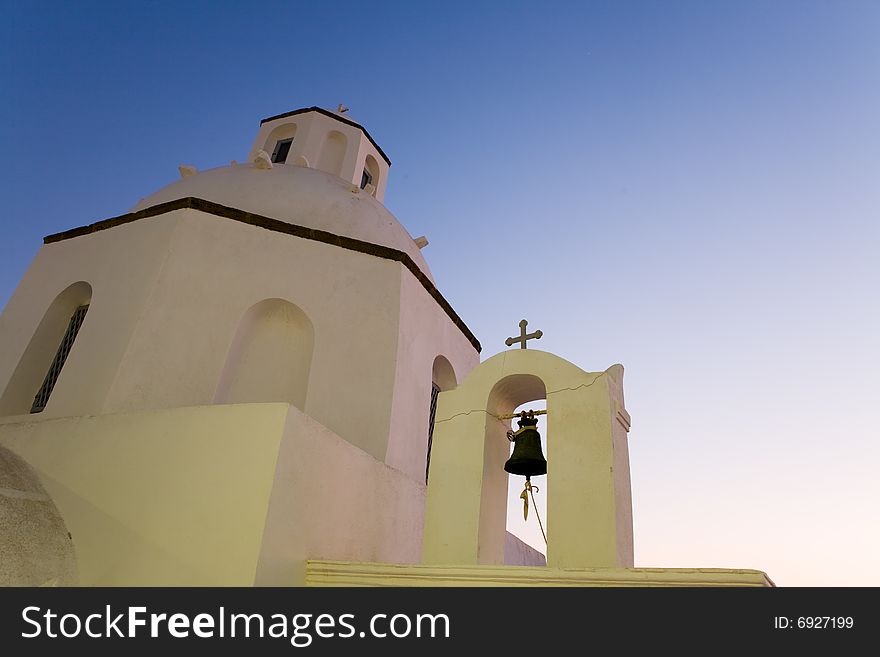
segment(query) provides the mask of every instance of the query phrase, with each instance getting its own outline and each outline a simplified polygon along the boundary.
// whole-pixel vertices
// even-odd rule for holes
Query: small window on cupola
[[[271,159],[272,163],[285,163],[291,148],[293,139],[291,138],[279,140],[276,144]]]
[[[360,187],[361,189],[365,189],[367,185],[373,183],[373,177],[371,173],[365,168],[363,171],[362,176]]]

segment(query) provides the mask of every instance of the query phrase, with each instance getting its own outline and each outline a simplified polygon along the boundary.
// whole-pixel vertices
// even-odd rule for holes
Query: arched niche
[[[541,350],[515,350],[503,352],[478,365],[455,389],[439,395],[433,441],[431,479],[427,495],[422,562],[432,564],[503,564],[507,476],[503,468],[510,445],[505,435],[511,424],[499,417],[510,413],[519,405],[546,398],[547,404],[547,566],[570,568],[632,566],[632,525],[625,423],[617,420],[623,410],[622,367],[616,365],[603,372],[586,372],[565,360]]]
[[[337,176],[341,175],[343,165],[347,149],[347,139],[345,135],[340,132],[332,129],[325,138],[318,161],[318,169]]]
[[[83,280],[72,284],[59,293],[48,307],[20,359],[0,399],[0,416],[29,413],[53,363],[59,353],[59,349],[71,325],[71,321],[78,309],[90,305],[92,296],[92,286]],[[75,346],[75,340],[71,340],[71,344],[66,345],[66,354],[62,366]],[[84,328],[80,323],[74,337],[78,337]],[[56,381],[61,368],[55,374]],[[84,316],[80,321],[84,324]]]
[[[283,299],[274,298],[261,301],[246,311],[240,322],[230,347],[217,389],[214,401],[219,404],[268,402],[284,402],[292,404],[301,410],[305,408],[314,343],[314,329],[311,321],[299,307]]]
[[[291,160],[290,153],[291,145],[284,147],[284,143],[290,140],[290,145],[295,137],[297,130],[297,124],[292,122],[278,126],[271,131],[266,140],[263,149],[266,153],[270,154],[273,163],[285,163]],[[279,153],[283,155],[283,159],[278,158]]]

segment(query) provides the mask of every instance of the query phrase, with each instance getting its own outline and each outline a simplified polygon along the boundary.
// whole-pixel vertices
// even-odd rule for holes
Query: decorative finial
[[[527,349],[526,341],[530,339],[540,339],[543,335],[542,331],[538,330],[530,334],[526,334],[527,320],[523,319],[519,323],[521,331],[519,337],[510,337],[505,340],[505,344],[509,347],[518,342],[520,343],[522,349]]]
[[[265,170],[272,169],[273,165],[270,157],[265,150],[259,150],[256,154],[253,160],[253,163],[256,169],[260,169]]]
[[[341,114],[344,113],[348,112],[350,108],[349,108],[343,105],[345,104],[340,103],[337,108],[337,112]]]

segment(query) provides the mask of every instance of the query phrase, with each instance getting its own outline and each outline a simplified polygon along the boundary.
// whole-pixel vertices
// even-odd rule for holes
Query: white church
[[[773,583],[759,570],[634,568],[631,491],[622,365],[591,373],[534,346],[523,331],[509,349],[481,360],[481,344],[442,294],[422,253],[426,238],[413,236],[383,205],[391,162],[374,138],[340,106],[336,112],[312,106],[263,119],[247,159],[205,171],[181,165],[179,180],[139,201],[129,213],[46,237],[0,319],[0,585],[92,586],[769,586]],[[546,556],[506,531],[511,419],[515,408],[546,399]]]

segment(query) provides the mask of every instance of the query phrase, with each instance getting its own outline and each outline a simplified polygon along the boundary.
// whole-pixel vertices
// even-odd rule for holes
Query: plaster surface
[[[293,165],[276,165],[270,170],[259,170],[249,163],[208,169],[172,183],[141,200],[132,208],[132,212],[181,198],[196,197],[286,222],[390,247],[407,253],[420,270],[433,282],[433,278],[424,255],[403,225],[377,200],[353,184],[321,170]]]
[[[6,448],[0,447],[0,586],[70,586],[78,583],[77,568],[72,539],[57,508],[34,472],[23,459]]]
[[[72,282],[83,281],[92,288],[90,309],[41,417],[57,417],[193,406],[229,401],[290,402],[353,444],[423,483],[432,364],[436,356],[444,355],[458,372],[465,373],[479,360],[475,348],[407,268],[401,263],[224,219],[192,209],[180,210],[43,246],[0,319],[0,333],[5,347],[0,354],[0,391],[15,402],[0,409],[2,416],[26,415],[47,366],[46,358],[31,367],[30,385],[19,385],[14,377],[49,306]],[[270,300],[289,305],[308,331],[291,330],[289,344],[277,353],[308,379],[278,383],[264,382],[238,393],[234,374],[240,363],[260,362],[259,353],[237,342],[255,307]],[[57,344],[41,350],[51,359]],[[285,367],[280,367],[276,376],[285,378]],[[275,327],[266,335],[280,337]],[[290,390],[288,399],[277,391]]]

